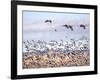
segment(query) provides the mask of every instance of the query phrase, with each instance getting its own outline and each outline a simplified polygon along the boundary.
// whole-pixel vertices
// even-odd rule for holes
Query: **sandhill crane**
[[[68,30],[70,27],[71,31],[73,31],[73,27],[70,25],[66,25],[66,24],[62,26],[66,27]]]
[[[52,20],[45,20],[45,23],[52,23]]]
[[[73,28],[70,24],[69,27],[71,30],[72,32],[73,30]]]
[[[83,27],[81,28],[86,29],[86,26],[83,24],[81,24],[80,27]]]
[[[56,32],[57,32],[56,28],[55,31]]]

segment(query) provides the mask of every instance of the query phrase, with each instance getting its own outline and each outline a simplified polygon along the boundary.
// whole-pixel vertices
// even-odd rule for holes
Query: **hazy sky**
[[[78,20],[78,23],[88,23],[89,21],[89,16],[90,18],[89,14],[85,14],[73,13],[61,13],[47,12],[41,12],[27,11],[23,11],[23,21],[24,19],[23,24],[30,24],[34,23],[32,24],[44,22],[46,19],[50,19],[55,23],[59,23],[57,22],[64,23],[68,23],[68,22],[72,23],[72,21],[77,22]]]
[[[23,40],[44,40],[48,41],[53,39],[54,40],[58,40],[62,39],[65,40],[65,36],[68,36],[70,38],[80,38],[81,36],[85,36],[89,37],[90,30],[89,32],[90,15],[89,14],[85,14],[71,13],[61,13],[57,12],[59,13],[49,12],[41,12],[27,11],[23,11]],[[74,30],[74,31],[69,30],[71,29],[67,29],[61,26],[65,24],[68,24],[73,26]],[[83,29],[79,27],[80,24],[84,24],[88,26],[87,27],[86,30]],[[45,20],[50,20],[48,19],[52,20],[52,23],[45,23],[44,24]],[[56,28],[57,32],[54,31]]]

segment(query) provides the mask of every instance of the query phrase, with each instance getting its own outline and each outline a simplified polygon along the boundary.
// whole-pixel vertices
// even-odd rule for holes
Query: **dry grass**
[[[78,66],[89,66],[90,62],[90,60],[89,51],[83,51],[85,52],[80,51],[76,51],[68,53],[55,53],[51,51],[48,51],[50,52],[46,54],[42,54],[28,53],[24,53],[23,56],[23,69],[38,68],[44,68],[59,67],[63,67]]]

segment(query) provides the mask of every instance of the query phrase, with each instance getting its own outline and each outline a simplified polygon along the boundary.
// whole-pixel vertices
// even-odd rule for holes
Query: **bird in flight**
[[[56,28],[55,31],[56,32],[57,32]]]
[[[45,23],[52,23],[52,20],[45,20]]]
[[[86,29],[86,26],[82,24],[79,26],[82,27],[84,29]]]
[[[68,30],[70,27],[71,31],[73,31],[73,27],[70,25],[65,25],[67,24],[63,25],[64,28],[65,26]]]

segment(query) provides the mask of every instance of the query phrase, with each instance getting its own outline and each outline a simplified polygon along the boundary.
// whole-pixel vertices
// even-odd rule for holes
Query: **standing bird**
[[[66,24],[62,26],[66,27],[68,30],[70,27],[71,31],[73,31],[73,27],[70,25],[66,25]]]
[[[45,20],[45,23],[49,22],[47,23],[52,23],[52,20]]]
[[[84,29],[86,29],[86,26],[82,24],[79,26],[82,27]]]

